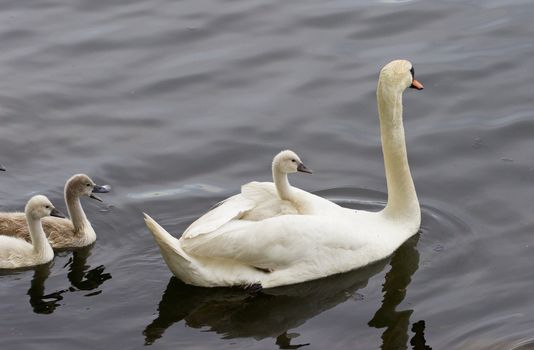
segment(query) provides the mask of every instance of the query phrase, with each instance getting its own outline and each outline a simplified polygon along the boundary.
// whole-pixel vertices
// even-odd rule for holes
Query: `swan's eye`
[[[412,78],[413,80],[415,73],[413,65],[412,68],[410,70],[411,76],[412,74]]]

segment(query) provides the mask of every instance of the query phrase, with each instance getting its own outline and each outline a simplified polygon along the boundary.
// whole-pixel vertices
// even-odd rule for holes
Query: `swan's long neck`
[[[85,228],[90,224],[85,214],[81,205],[79,196],[66,189],[65,194],[65,200],[70,219],[72,222],[76,233],[84,232]]]
[[[278,169],[276,165],[273,165],[272,172],[273,178],[276,188],[278,195],[282,200],[286,200],[291,201],[294,199],[293,192],[288,180],[288,176],[287,173],[283,172]]]
[[[42,256],[47,256],[51,254],[53,255],[53,251],[50,245],[42,227],[41,220],[31,217],[31,215],[26,215],[26,219],[28,224],[28,227],[34,251],[37,255]]]
[[[403,123],[402,116],[403,112],[402,101],[402,91],[397,91],[385,84],[379,83],[377,90],[377,97],[378,109],[380,120],[381,138],[388,192],[388,201],[383,213],[387,216],[398,219],[403,218],[415,221],[420,224],[420,209],[418,200],[408,163]]]

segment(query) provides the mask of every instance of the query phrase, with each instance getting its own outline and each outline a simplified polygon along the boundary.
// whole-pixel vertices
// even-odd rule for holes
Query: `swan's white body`
[[[175,275],[186,283],[206,287],[260,284],[265,288],[297,283],[351,270],[387,257],[418,230],[420,225],[420,208],[408,164],[402,119],[402,93],[411,84],[422,87],[410,74],[411,63],[407,61],[394,61],[382,68],[377,90],[378,108],[380,117],[381,135],[388,189],[388,203],[381,212],[356,211],[341,207],[325,199],[295,188],[291,188],[298,200],[306,206],[306,214],[276,216],[257,221],[244,220],[240,219],[252,204],[248,196],[238,195],[230,198],[221,205],[194,222],[184,233],[180,239],[176,239],[145,213],[145,222],[152,233],[168,266]],[[266,192],[275,192],[274,184],[254,183],[254,187]]]
[[[100,200],[94,193],[105,193],[109,191],[109,187],[96,185],[90,177],[84,174],[76,174],[67,180],[64,189],[64,196],[70,219],[65,218],[51,217],[43,218],[42,223],[44,230],[49,241],[53,248],[68,248],[83,247],[92,244],[96,239],[96,234],[81,205],[80,197],[85,196],[95,199]],[[4,235],[23,239],[29,242],[31,241],[30,234],[24,213],[16,212],[2,212],[0,215],[0,236]]]
[[[39,265],[46,263],[52,260],[54,256],[53,250],[46,237],[41,224],[41,218],[50,215],[55,209],[46,197],[38,195],[31,198],[26,206],[25,213],[32,243],[29,243],[22,239],[5,236],[0,236],[0,269],[8,269]]]

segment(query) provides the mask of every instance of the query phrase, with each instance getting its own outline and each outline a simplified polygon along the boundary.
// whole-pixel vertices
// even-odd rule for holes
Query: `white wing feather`
[[[258,222],[237,220],[225,225],[213,233],[181,241],[182,248],[188,253],[201,257],[220,258],[227,259],[251,266],[269,269],[282,269],[295,264],[302,260],[315,255],[314,252],[319,246],[324,253],[330,249],[333,257],[339,250],[348,251],[357,251],[365,241],[360,242],[351,231],[354,227],[344,227],[335,218],[319,217],[308,215],[284,215]],[[345,240],[340,240],[340,236],[345,235],[345,231],[350,233]]]
[[[213,209],[209,211],[195,221],[187,228],[183,234],[182,238],[193,238],[197,236],[215,231],[225,224],[232,220],[237,219],[243,215],[247,211],[255,207],[255,203],[254,202],[244,197],[240,194],[238,194],[229,198]]]

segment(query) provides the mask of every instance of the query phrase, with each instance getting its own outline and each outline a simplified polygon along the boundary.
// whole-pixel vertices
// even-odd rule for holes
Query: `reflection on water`
[[[159,304],[157,318],[144,329],[145,344],[151,344],[163,335],[166,329],[176,322],[183,320],[189,327],[196,328],[209,327],[211,331],[217,332],[227,338],[251,337],[258,340],[266,338],[275,338],[280,348],[294,348],[308,344],[291,345],[291,341],[295,339],[295,334],[288,334],[288,330],[298,327],[311,318],[351,298],[357,290],[366,286],[370,277],[383,269],[385,261],[365,268],[351,272],[301,284],[267,289],[256,295],[252,295],[240,289],[224,288],[209,289],[190,286],[183,283],[174,277],[171,278]]]
[[[292,339],[297,337],[301,334],[295,333],[290,333],[284,332],[276,338],[276,346],[277,344],[280,349],[297,349],[305,346],[310,345],[310,343],[296,344],[291,344]]]
[[[415,322],[412,326],[412,331],[416,334],[411,338],[410,343],[412,345],[413,349],[420,350],[429,350],[433,349],[430,346],[426,345],[426,340],[424,334],[424,332],[426,325],[425,321],[421,320],[417,322]]]
[[[377,311],[374,316],[369,322],[369,326],[376,328],[386,328],[382,335],[382,349],[407,349],[409,323],[412,309],[397,311],[396,308],[404,299],[412,277],[419,267],[419,254],[416,248],[417,242],[419,238],[419,234],[412,238],[398,249],[392,257],[390,262],[391,268],[385,276],[385,280],[383,287],[384,296],[381,307]],[[412,330],[416,333],[409,342],[416,350],[432,349],[426,345],[423,332],[424,330],[424,321],[418,321],[412,326]]]
[[[40,314],[51,314],[60,305],[59,303],[63,298],[62,294],[68,290],[59,290],[45,295],[45,283],[50,273],[50,264],[46,264],[35,267],[33,276],[30,288],[27,293],[30,298],[29,302],[34,312]]]
[[[350,298],[354,300],[358,290],[366,286],[370,278],[382,270],[388,260],[351,272],[301,284],[263,290],[260,294],[252,295],[240,289],[217,288],[213,289],[195,287],[184,284],[175,277],[171,278],[159,304],[157,317],[143,331],[146,345],[150,345],[163,335],[166,330],[175,323],[184,320],[189,327],[200,329],[206,327],[226,338],[249,337],[256,339],[273,338],[280,349],[295,349],[311,344],[294,342],[300,334],[287,332],[301,325],[308,320],[337,305],[344,302]],[[419,267],[419,254],[416,248],[419,234],[404,244],[392,257],[390,263],[391,268],[386,275],[383,287],[384,297],[380,308],[369,322],[369,326],[377,328],[385,328],[382,338],[382,349],[406,349],[408,345],[410,317],[413,310],[395,310],[404,299],[413,274]],[[424,338],[424,320],[414,323],[411,330],[415,333],[410,341],[413,349],[422,350],[430,349]]]
[[[92,247],[86,247],[73,251],[73,254],[65,266],[69,266],[69,271],[67,276],[71,284],[69,291],[81,290],[84,291],[91,291],[96,289],[107,280],[112,278],[109,273],[104,273],[105,267],[101,265],[91,269],[89,265],[86,265],[87,258],[90,256]],[[101,293],[101,290],[87,294],[87,296],[96,295]]]
[[[105,267],[101,265],[91,269],[89,265],[86,265],[87,258],[91,255],[91,247],[83,247],[72,252],[72,256],[64,267],[70,267],[67,276],[71,284],[68,288],[57,290],[51,293],[45,294],[45,283],[50,274],[50,270],[51,264],[41,265],[34,268],[34,275],[32,279],[30,288],[27,293],[30,297],[29,301],[34,312],[40,314],[52,314],[60,304],[59,302],[63,299],[63,294],[67,292],[75,292],[79,290],[88,291],[92,291],[96,289],[107,280],[112,278],[110,274],[105,272]],[[101,290],[89,293],[85,296],[99,295]]]

